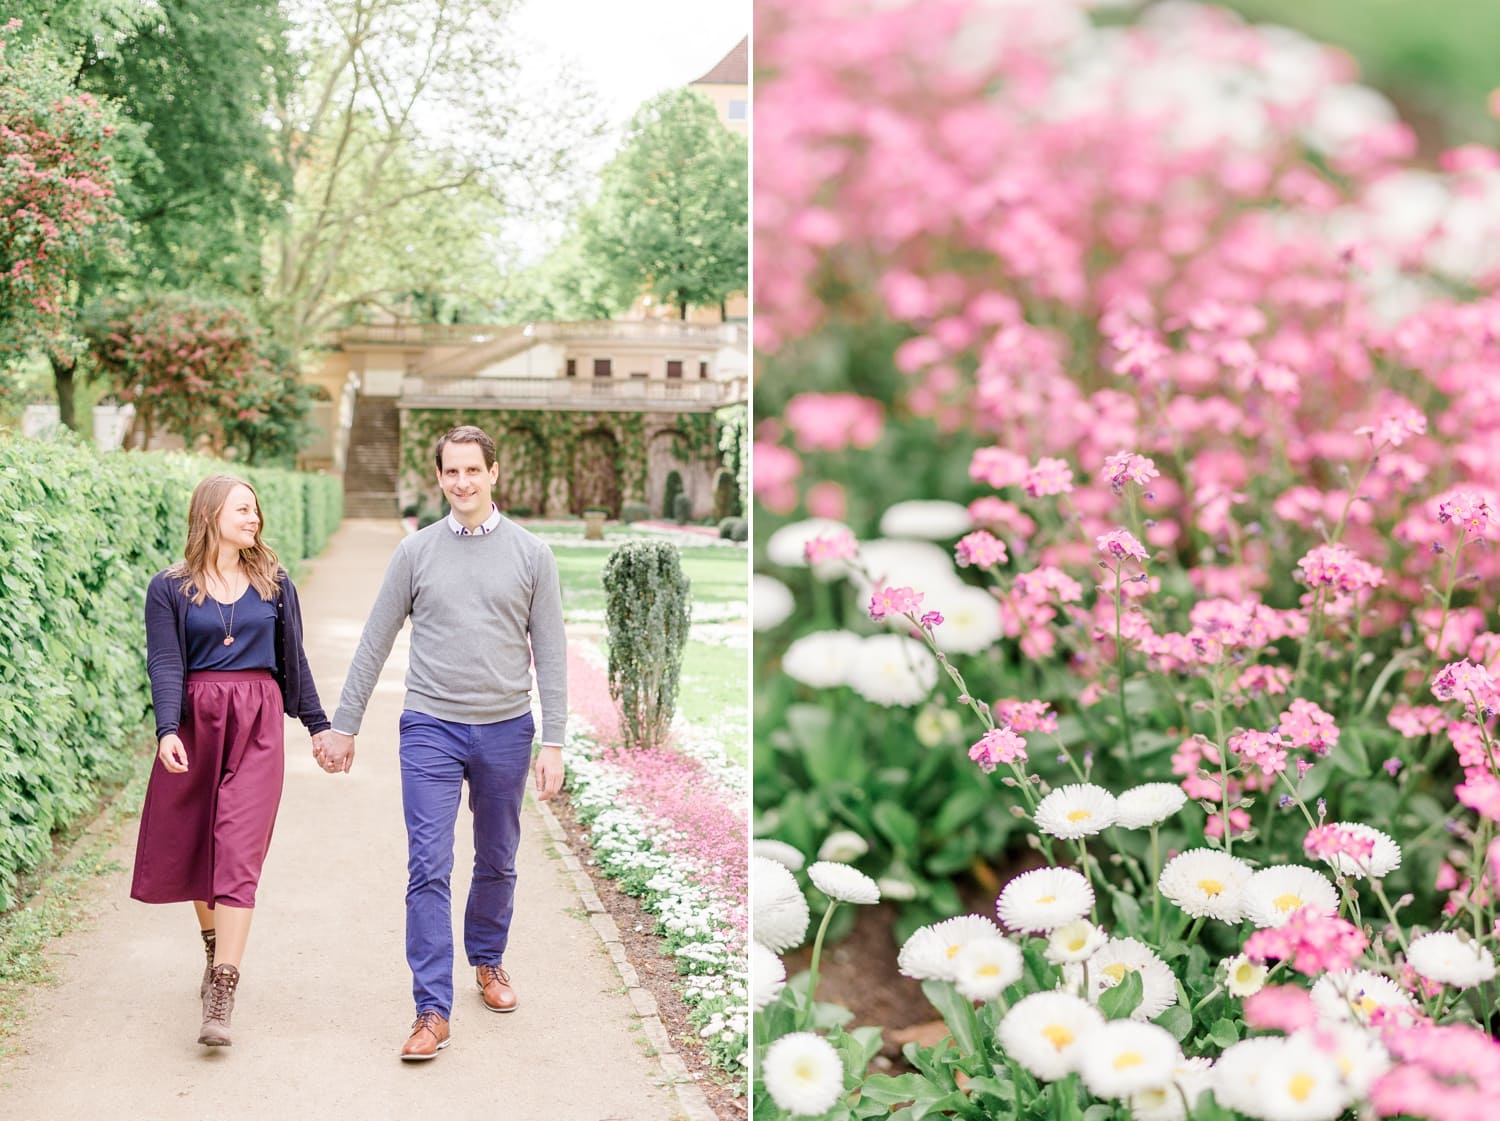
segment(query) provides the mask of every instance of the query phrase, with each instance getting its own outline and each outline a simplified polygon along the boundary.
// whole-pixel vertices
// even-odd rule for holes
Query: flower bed
[[[626,752],[610,745],[618,724],[596,649],[574,641],[569,648],[570,695],[576,728],[569,736],[569,793],[579,821],[588,829],[594,865],[657,916],[658,928],[683,975],[682,990],[693,1023],[714,1065],[736,1076],[747,1068],[749,1014],[744,955],[747,938],[746,825],[741,798],[724,778],[743,771],[725,762],[722,750],[703,737],[694,737],[692,755],[668,747]]]
[[[934,1],[858,12],[841,1],[757,5],[757,518],[756,834],[776,842],[754,875],[755,1116],[1121,1118],[1483,1117],[1500,1079],[1495,982],[1500,642],[1492,513],[1500,499],[1500,258],[1493,250],[1500,153],[1475,147],[1445,154],[1436,173],[1412,165],[1413,135],[1338,55],[1287,31],[1252,28],[1204,5],[1154,3],[1134,19],[1084,3]],[[921,982],[951,1038],[905,1050],[909,1074],[870,1074],[877,1038],[816,1001],[819,955],[840,906],[898,901],[901,972]],[[810,895],[818,924],[809,974],[786,983],[778,956],[807,938]],[[963,901],[989,887],[996,905],[973,915]]]

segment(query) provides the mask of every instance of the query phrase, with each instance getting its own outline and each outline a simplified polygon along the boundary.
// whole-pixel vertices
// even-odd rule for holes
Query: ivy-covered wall
[[[400,504],[435,513],[443,499],[435,478],[433,447],[444,432],[460,424],[478,425],[495,439],[501,471],[496,500],[504,509],[529,515],[563,516],[580,513],[585,506],[602,505],[618,517],[621,502],[645,502],[650,489],[648,449],[652,438],[663,432],[681,432],[680,453],[711,476],[719,461],[717,422],[711,413],[651,413],[512,410],[402,410]],[[707,517],[712,496],[695,505],[694,516]]]

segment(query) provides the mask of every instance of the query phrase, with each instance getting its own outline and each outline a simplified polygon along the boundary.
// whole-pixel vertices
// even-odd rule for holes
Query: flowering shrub
[[[885,5],[757,4],[757,381],[758,681],[756,831],[794,865],[846,830],[864,847],[845,858],[901,906],[902,972],[921,981],[952,1035],[937,1047],[907,1046],[908,1074],[866,1075],[874,1042],[816,1003],[816,974],[784,984],[775,955],[803,941],[807,905],[790,871],[753,906],[758,1115],[1120,1117],[1483,1116],[1500,1068],[1492,1018],[1500,774],[1493,746],[1500,644],[1488,607],[1500,563],[1489,545],[1497,500],[1500,154],[1477,148],[1448,153],[1431,173],[1409,166],[1413,135],[1334,51],[1199,5],[1156,3],[1133,22],[1092,18],[1083,1]],[[999,890],[994,912],[968,916],[957,875],[971,891]],[[830,901],[865,899],[812,877]],[[1005,878],[1017,856],[1040,870]]]
[[[12,42],[21,21],[11,19],[0,32],[0,208],[0,368],[40,347],[66,351],[74,302],[69,294],[81,267],[120,251],[115,238],[120,222],[113,164],[105,148],[115,129],[104,109],[90,95],[73,90],[62,61],[49,61],[39,49]]]
[[[619,745],[618,718],[605,675],[575,640],[569,647],[570,706],[569,779],[571,800],[580,822],[588,829],[594,864],[657,917],[659,931],[683,976],[682,993],[710,1061],[733,1076],[742,1076],[747,1066],[749,1016],[745,974],[745,949],[747,938],[746,821],[736,806],[744,800],[723,787],[722,776],[735,771],[724,762],[722,749],[697,741],[689,754],[666,747],[627,750]]]

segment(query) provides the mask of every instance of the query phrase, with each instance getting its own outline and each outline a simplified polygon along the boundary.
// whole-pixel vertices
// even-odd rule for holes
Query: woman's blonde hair
[[[279,593],[279,560],[274,550],[260,539],[263,520],[258,495],[248,482],[230,475],[216,474],[202,480],[192,493],[188,517],[188,530],[183,559],[168,569],[168,574],[180,578],[183,592],[198,606],[206,599],[206,577],[211,563],[217,558],[220,541],[218,526],[219,516],[233,489],[242,485],[251,492],[259,522],[252,547],[240,549],[240,560],[262,600],[271,602]]]

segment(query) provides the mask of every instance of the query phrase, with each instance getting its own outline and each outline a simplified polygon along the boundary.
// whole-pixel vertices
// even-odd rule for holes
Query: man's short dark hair
[[[435,454],[436,466],[440,472],[443,467],[443,450],[448,443],[467,443],[476,444],[481,448],[486,468],[494,467],[496,460],[496,446],[491,437],[480,428],[470,425],[463,425],[451,429],[441,437],[437,443]]]

